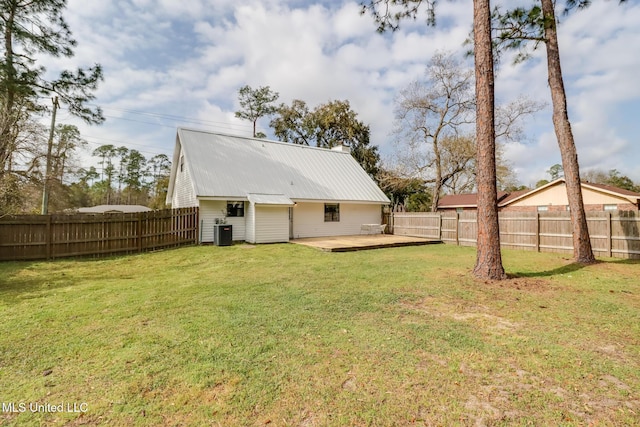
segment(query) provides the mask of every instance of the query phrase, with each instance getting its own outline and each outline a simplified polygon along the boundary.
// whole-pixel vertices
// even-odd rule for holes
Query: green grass
[[[587,268],[575,265],[561,255],[504,251],[504,265],[513,278],[503,282],[479,282],[469,275],[475,260],[475,249],[443,245],[331,254],[291,244],[255,246],[195,247],[113,259],[0,264],[0,402],[27,405],[24,413],[0,413],[1,425],[293,425],[312,426],[373,425],[612,425],[640,425],[640,262],[609,259]],[[29,403],[85,405],[86,412],[41,413],[29,411]]]

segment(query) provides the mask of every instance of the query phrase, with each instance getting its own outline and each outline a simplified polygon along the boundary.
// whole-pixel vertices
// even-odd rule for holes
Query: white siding
[[[201,243],[212,243],[213,241],[214,226],[216,218],[224,218],[226,213],[227,201],[205,201],[201,200],[199,213],[201,230],[200,233],[201,239]],[[232,239],[235,241],[241,241],[245,240],[245,217],[228,217],[226,219],[227,224],[232,225]],[[247,203],[245,203],[245,216],[246,214]]]
[[[324,203],[320,203],[298,202],[293,209],[293,234],[294,238],[348,235],[355,235],[360,234],[362,224],[381,224],[381,204],[366,204],[340,203],[340,222],[324,222]]]
[[[247,242],[251,243],[255,243],[255,205],[251,203],[247,203],[245,212],[246,218],[246,234],[245,238]]]
[[[178,164],[176,172],[174,188],[171,203],[171,208],[178,208],[198,206],[193,183],[188,171],[186,163],[187,159],[184,159],[185,164],[183,166],[183,171],[180,170],[180,164]],[[179,162],[182,161],[183,152],[179,157]]]
[[[264,243],[289,242],[289,206],[273,206],[257,205],[255,208],[255,243]]]

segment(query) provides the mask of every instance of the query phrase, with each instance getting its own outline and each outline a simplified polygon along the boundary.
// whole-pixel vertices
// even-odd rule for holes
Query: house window
[[[324,218],[325,222],[339,222],[340,220],[340,215],[339,204],[325,204],[324,207]]]
[[[464,210],[464,208],[458,207],[460,208],[456,208],[456,212],[458,213],[462,213]]]
[[[228,201],[227,204],[227,217],[244,217],[244,202],[242,201]]]
[[[548,206],[538,206],[537,209],[538,212],[544,212],[548,211]]]
[[[604,206],[604,210],[607,211],[614,211],[618,209],[617,205],[615,204],[605,204]]]
[[[183,172],[184,170],[184,157],[183,155],[180,159],[180,172]]]

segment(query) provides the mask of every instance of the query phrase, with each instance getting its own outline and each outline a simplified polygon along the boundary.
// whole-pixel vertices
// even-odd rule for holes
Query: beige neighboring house
[[[391,202],[345,147],[326,149],[273,141],[179,128],[177,134],[166,202],[173,208],[199,207],[200,229],[200,243],[213,242],[215,223],[223,220],[232,226],[232,240],[254,243],[286,242],[294,238],[347,235],[360,234],[363,225],[381,225],[383,207]]]
[[[536,189],[507,193],[501,192],[498,196],[498,207],[501,212],[560,212],[569,210],[565,182],[564,178],[560,178]],[[630,191],[607,185],[582,182],[582,189],[583,201],[586,211],[640,211],[640,193]],[[477,209],[476,194],[466,194],[462,195],[449,195],[442,197],[438,206],[438,211],[461,211]]]
[[[534,211],[547,212],[569,211],[565,179],[560,178],[545,185],[517,196],[504,198],[499,204],[500,211],[519,212],[530,212]],[[582,194],[585,211],[639,211],[640,193],[630,191],[607,185],[582,182]]]

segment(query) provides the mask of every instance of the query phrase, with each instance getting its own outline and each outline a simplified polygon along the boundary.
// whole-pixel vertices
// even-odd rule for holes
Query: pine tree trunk
[[[11,131],[15,114],[14,110],[15,94],[15,83],[16,73],[14,65],[13,50],[13,40],[12,35],[14,23],[15,9],[15,5],[9,5],[10,10],[7,19],[4,23],[4,47],[5,51],[4,56],[4,71],[6,81],[2,90],[2,100],[0,106],[0,180],[7,169],[7,165],[11,160],[13,153],[15,141]]]
[[[548,68],[548,78],[553,107],[553,123],[561,154],[571,218],[575,261],[582,263],[591,263],[595,261],[590,241],[582,195],[577,151],[575,145],[567,110],[566,94],[564,89],[556,27],[556,21],[553,0],[541,0],[543,13],[545,21],[545,32]]]
[[[477,243],[477,259],[473,273],[477,278],[493,280],[501,280],[506,278],[501,257],[497,202],[496,169],[495,155],[494,98],[494,66],[491,33],[491,12],[489,0],[474,0],[474,47],[477,109],[476,124],[477,152],[477,186],[478,192],[477,207],[477,224],[478,228]]]

